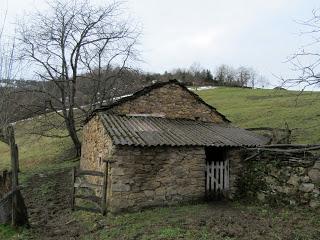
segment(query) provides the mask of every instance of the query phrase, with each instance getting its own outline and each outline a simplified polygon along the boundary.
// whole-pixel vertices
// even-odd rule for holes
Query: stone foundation
[[[113,157],[117,161],[111,165],[111,170],[109,174],[110,184],[108,199],[108,210],[112,212],[127,211],[134,211],[145,207],[175,204],[181,202],[185,202],[204,198],[205,191],[205,155],[204,148],[196,147],[189,148],[185,147],[165,147],[147,148],[117,147]]]
[[[241,179],[239,183],[238,193],[240,197],[245,197],[276,205],[306,205],[315,208],[320,207],[320,161],[309,155],[297,158],[282,156],[277,156],[270,153],[264,153],[259,157],[246,163]]]

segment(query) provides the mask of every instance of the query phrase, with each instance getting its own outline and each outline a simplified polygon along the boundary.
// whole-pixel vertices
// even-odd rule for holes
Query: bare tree
[[[14,88],[14,79],[17,72],[18,66],[17,62],[15,58],[15,50],[16,52],[15,43],[15,39],[9,36],[5,35],[4,28],[5,30],[7,12],[6,10],[2,19],[2,23],[0,23],[0,130],[6,126],[14,119],[13,117],[14,113],[13,109],[14,107],[11,101]]]
[[[259,80],[260,80],[257,75],[258,75],[256,71],[252,68],[249,68],[248,71],[249,71],[249,75],[250,77],[248,81],[248,85],[254,89],[257,85]]]
[[[74,144],[77,157],[81,154],[81,144],[77,134],[78,129],[77,124],[78,120],[88,115],[94,106],[100,105],[110,97],[110,92],[117,75],[121,75],[122,71],[128,67],[129,62],[136,59],[136,46],[139,34],[139,30],[128,21],[124,19],[122,4],[118,2],[114,2],[105,6],[93,6],[89,0],[80,0],[70,1],[58,0],[50,3],[46,12],[38,12],[30,16],[27,21],[19,25],[19,37],[23,59],[30,61],[37,77],[43,81],[43,85],[26,89],[26,91],[31,91],[41,99],[40,107],[54,113],[61,118]],[[79,80],[92,82],[88,106],[80,106],[77,102]],[[57,127],[55,121],[48,121],[49,126],[61,128],[60,121]]]
[[[260,74],[258,74],[258,76],[257,74],[255,78],[255,82],[254,86],[257,87],[259,87],[264,88],[269,86],[270,84],[269,80],[264,76]]]
[[[234,80],[235,76],[234,75],[234,69],[231,67],[224,64],[223,64],[219,66],[218,66],[215,72],[215,78],[219,85],[225,85],[229,82]]]
[[[301,35],[309,38],[308,43],[301,47],[301,49],[290,57],[288,59],[292,66],[292,70],[296,73],[296,77],[286,79],[282,79],[283,81],[283,85],[289,87],[298,86],[302,87],[302,91],[306,88],[311,86],[316,87],[320,86],[320,23],[320,10],[315,10],[312,12],[312,16],[308,21],[298,22],[298,23],[303,26],[305,30],[301,32]]]
[[[236,80],[240,87],[241,86],[247,86],[249,82],[251,83],[253,88],[254,88],[254,81],[252,81],[255,77],[253,75],[253,70],[252,70],[248,68],[243,67],[239,67],[236,72]]]

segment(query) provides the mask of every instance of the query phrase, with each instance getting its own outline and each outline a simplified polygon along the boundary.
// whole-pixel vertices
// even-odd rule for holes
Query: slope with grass
[[[71,140],[68,138],[56,138],[44,137],[37,135],[30,134],[34,128],[38,124],[36,119],[18,122],[15,126],[16,141],[19,147],[20,170],[22,171],[22,175],[31,174],[52,168],[53,169],[65,165],[65,160],[71,158],[73,154],[73,148]],[[10,150],[8,146],[0,141],[0,170],[8,169],[10,165],[10,159],[9,161],[10,154]]]
[[[251,89],[231,88],[222,88],[200,91],[196,92],[208,103],[217,108],[217,110],[226,115],[227,118],[232,121],[234,125],[246,128],[253,127],[265,127],[284,128],[286,121],[290,129],[294,129],[293,134],[293,141],[299,143],[320,143],[320,92],[305,92],[301,94],[298,92],[282,90]]]

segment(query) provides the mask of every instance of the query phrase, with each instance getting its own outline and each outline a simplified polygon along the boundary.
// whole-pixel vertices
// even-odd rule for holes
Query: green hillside
[[[20,167],[22,171],[22,177],[26,173],[31,173],[40,172],[44,170],[53,169],[61,167],[65,167],[63,166],[69,163],[64,160],[72,158],[73,146],[71,140],[68,138],[54,138],[44,137],[36,135],[32,135],[29,133],[33,128],[35,124],[35,120],[29,120],[20,122],[15,125],[16,141],[19,147]],[[9,147],[5,144],[0,142],[0,170],[6,169],[10,166],[10,162],[9,157],[10,156]]]
[[[284,128],[287,121],[290,129],[294,129],[293,134],[293,138],[294,142],[303,143],[320,143],[320,92],[305,92],[299,96],[299,92],[280,90],[251,89],[229,88],[218,88],[216,89],[199,91],[195,92],[200,95],[205,101],[215,107],[236,125],[244,128],[253,127],[267,127]]]

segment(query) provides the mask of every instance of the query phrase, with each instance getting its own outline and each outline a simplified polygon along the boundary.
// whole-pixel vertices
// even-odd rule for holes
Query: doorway
[[[220,199],[226,197],[228,193],[229,187],[229,161],[226,157],[226,149],[219,147],[206,147],[205,150],[206,158],[205,183],[206,199]]]

